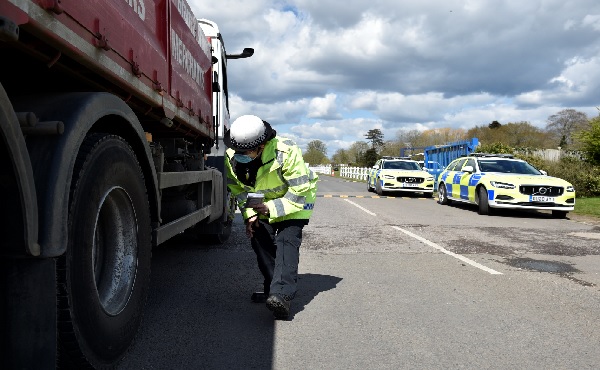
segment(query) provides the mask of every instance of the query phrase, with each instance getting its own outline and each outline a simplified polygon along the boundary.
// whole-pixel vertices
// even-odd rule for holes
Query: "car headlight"
[[[383,175],[382,178],[387,179],[394,179],[395,177],[396,176],[388,175]]]
[[[575,192],[575,190],[573,186],[567,186],[566,189],[567,192]]]
[[[490,181],[490,184],[495,187],[497,188],[506,189],[514,189],[515,187],[515,185],[508,183],[501,182],[495,181]]]

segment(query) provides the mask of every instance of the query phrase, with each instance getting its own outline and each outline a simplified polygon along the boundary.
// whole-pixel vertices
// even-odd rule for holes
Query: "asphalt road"
[[[264,305],[250,303],[250,294],[261,287],[261,277],[239,217],[235,220],[233,237],[222,246],[201,246],[189,237],[180,237],[154,250],[152,285],[143,323],[134,346],[118,368],[123,369],[518,369],[599,369],[600,361],[600,222],[573,218],[558,221],[545,212],[502,212],[496,216],[480,216],[472,206],[440,206],[435,200],[413,196],[379,197],[366,191],[366,185],[321,175],[317,202],[311,223],[305,228],[301,252],[299,292],[292,306],[292,319],[276,322]]]

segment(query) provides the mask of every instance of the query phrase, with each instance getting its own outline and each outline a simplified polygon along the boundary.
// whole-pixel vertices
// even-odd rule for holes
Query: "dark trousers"
[[[272,294],[281,294],[291,299],[295,296],[297,289],[297,283],[299,256],[299,250],[302,239],[302,229],[307,224],[307,220],[288,220],[271,224],[260,219],[258,227],[255,227],[253,236],[251,239],[251,245],[256,254],[257,258],[258,266],[264,278],[264,292]]]

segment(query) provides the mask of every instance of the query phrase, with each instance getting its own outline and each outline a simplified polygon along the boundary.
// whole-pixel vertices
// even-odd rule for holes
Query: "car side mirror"
[[[542,175],[547,176],[547,172],[543,170],[539,170],[539,171]]]
[[[463,172],[473,173],[474,171],[474,170],[473,166],[467,165],[469,166],[464,166],[462,169]]]

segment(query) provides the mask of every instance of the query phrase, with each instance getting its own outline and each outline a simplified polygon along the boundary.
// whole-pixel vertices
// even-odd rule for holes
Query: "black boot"
[[[273,314],[276,319],[287,319],[289,316],[291,303],[289,298],[283,295],[279,294],[270,294],[266,302],[266,305],[269,310],[273,311]]]

